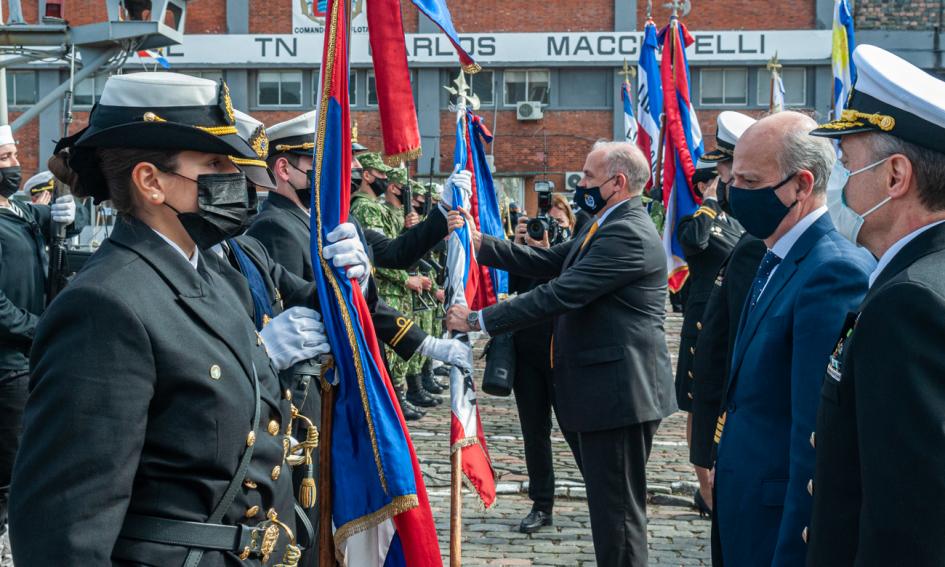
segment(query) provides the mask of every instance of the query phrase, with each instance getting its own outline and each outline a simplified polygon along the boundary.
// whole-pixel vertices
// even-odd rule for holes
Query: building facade
[[[648,3],[634,0],[586,0],[578,4],[562,2],[537,3],[520,0],[478,0],[448,3],[463,42],[484,68],[468,80],[482,103],[478,112],[496,136],[490,148],[497,180],[510,197],[534,211],[533,182],[550,179],[560,192],[576,182],[589,146],[598,139],[622,137],[623,119],[620,90],[624,60],[636,66]],[[715,116],[724,109],[760,115],[767,111],[770,87],[766,63],[776,54],[782,66],[787,106],[825,117],[830,105],[832,79],[830,59],[833,0],[807,0],[778,3],[758,0],[679,1],[695,42],[689,49],[692,97],[708,147],[714,143]],[[321,56],[323,21],[309,0],[201,0],[188,3],[184,44],[164,50],[173,71],[226,79],[235,105],[269,125],[313,108]],[[443,178],[451,169],[455,117],[449,110],[448,86],[459,70],[450,42],[406,0],[402,10],[423,154],[411,167],[419,177]],[[945,1],[860,0],[856,2],[857,43],[872,43],[890,49],[933,73],[943,74],[942,25]],[[353,0],[351,75],[352,120],[357,123],[360,142],[376,150],[381,147],[374,80],[366,33],[365,0]],[[7,95],[11,121],[68,78],[63,64],[34,63],[7,70]],[[62,104],[53,104],[16,133],[25,176],[41,169],[61,132]],[[74,131],[82,126],[107,77],[103,73],[76,86]],[[65,19],[75,26],[106,19],[102,0],[65,1]],[[154,61],[132,57],[124,64],[123,73],[155,68]],[[668,22],[671,10],[660,2],[653,6],[651,16],[660,28]],[[26,22],[36,23],[37,1],[23,5]]]

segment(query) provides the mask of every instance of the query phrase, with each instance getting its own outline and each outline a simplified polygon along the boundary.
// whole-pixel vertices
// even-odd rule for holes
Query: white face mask
[[[888,196],[876,205],[862,214],[857,213],[846,204],[844,191],[849,179],[853,176],[876,167],[889,159],[887,157],[855,171],[851,172],[844,166],[838,158],[834,165],[827,186],[827,201],[829,213],[838,231],[846,238],[857,245],[858,234],[864,223],[866,217],[891,200]]]

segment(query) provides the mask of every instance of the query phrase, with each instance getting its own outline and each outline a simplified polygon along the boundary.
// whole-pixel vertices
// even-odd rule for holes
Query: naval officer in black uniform
[[[122,217],[109,238],[50,307],[38,327],[31,359],[30,397],[24,415],[24,436],[15,466],[11,496],[11,537],[17,565],[260,565],[273,560],[294,564],[305,526],[296,522],[295,501],[285,459],[289,443],[290,411],[262,339],[243,310],[232,307],[248,303],[247,293],[209,265],[202,250],[242,225],[250,203],[245,178],[226,156],[253,157],[254,151],[237,136],[227,86],[203,79],[163,72],[111,76],[85,130],[60,145],[71,145],[70,166],[78,173],[77,194],[110,199]]]
[[[814,478],[808,487],[813,499],[812,521],[805,533],[809,541],[808,566],[945,566],[945,352],[941,346],[945,331],[945,84],[902,59],[874,46],[860,45],[852,55],[859,74],[846,108],[838,119],[815,130],[812,134],[840,139],[841,162],[832,175],[827,202],[838,230],[880,259],[870,279],[870,289],[859,308],[848,315],[825,373],[815,435],[816,465]]]
[[[678,239],[682,247],[689,270],[688,286],[678,356],[675,382],[677,403],[680,409],[687,412],[687,442],[691,443],[692,419],[692,388],[694,375],[692,365],[697,338],[702,326],[703,313],[721,266],[744,231],[739,223],[723,211],[718,203],[717,192],[718,179],[716,163],[699,160],[691,183],[703,200],[702,204],[694,213],[681,219],[678,226]],[[709,469],[695,466],[700,488],[694,495],[694,503],[702,514],[711,513],[711,506],[701,494],[709,492]]]
[[[696,340],[691,364],[692,380],[690,459],[693,465],[710,470],[714,465],[714,437],[724,383],[727,376],[739,318],[744,301],[766,248],[760,240],[744,231],[734,247],[723,261],[713,279],[713,284],[700,319],[696,323]],[[705,162],[714,163],[719,174],[715,192],[715,202],[708,205],[734,220],[728,200],[728,185],[731,180],[734,148],[742,133],[756,121],[752,117],[733,111],[724,111],[717,118],[716,147],[701,158]],[[700,493],[711,508],[711,491],[700,482]]]

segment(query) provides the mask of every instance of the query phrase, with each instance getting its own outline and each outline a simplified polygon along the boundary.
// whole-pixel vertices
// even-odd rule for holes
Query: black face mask
[[[797,199],[789,206],[784,205],[776,194],[776,190],[788,183],[797,173],[793,173],[775,185],[768,187],[753,189],[746,189],[733,186],[729,187],[732,208],[736,217],[743,226],[747,232],[760,239],[766,239],[774,233],[784,218],[797,203]]]
[[[388,180],[375,177],[374,181],[370,182],[369,186],[374,194],[379,197],[381,195],[386,192],[388,185]]]
[[[612,193],[608,198],[603,198],[600,190],[602,185],[606,184],[615,178],[614,176],[605,181],[601,186],[591,187],[582,187],[577,185],[574,198],[579,207],[592,215],[596,214],[603,209],[615,193]]]
[[[0,196],[7,198],[13,195],[18,190],[21,180],[21,170],[20,166],[9,166],[11,167],[0,168],[0,176],[3,176],[0,180]]]
[[[720,178],[717,185],[717,200],[721,209],[727,214],[734,216],[732,213],[728,193],[728,183],[723,182]]]
[[[311,201],[312,197],[311,188],[313,184],[312,181],[314,173],[313,170],[308,170],[304,171],[289,162],[290,166],[305,175],[307,182],[307,186],[303,188],[298,188],[290,184],[289,184],[296,193],[297,196],[304,207],[311,208]]]
[[[216,174],[201,174],[194,180],[174,172],[177,176],[196,182],[198,193],[198,212],[180,212],[169,204],[165,204],[177,213],[179,220],[196,245],[201,249],[208,249],[226,239],[241,234],[248,224],[250,216],[249,211],[256,199],[255,188],[248,186],[244,173]]]
[[[363,178],[363,168],[352,168],[351,171],[351,179],[350,183],[351,187],[351,192],[352,194],[358,191],[362,182]]]

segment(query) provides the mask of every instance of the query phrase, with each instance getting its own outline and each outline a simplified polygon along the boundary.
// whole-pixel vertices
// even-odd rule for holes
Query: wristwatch
[[[466,317],[466,321],[469,327],[474,330],[477,331],[481,330],[480,326],[479,317],[479,311],[470,311]]]

